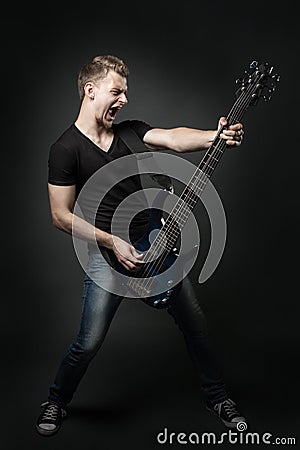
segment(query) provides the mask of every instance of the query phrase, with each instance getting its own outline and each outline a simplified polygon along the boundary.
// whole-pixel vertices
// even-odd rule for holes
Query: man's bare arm
[[[144,142],[148,148],[155,150],[164,149],[171,149],[179,152],[183,152],[208,149],[213,142],[219,130],[227,124],[226,117],[221,117],[219,121],[217,130],[204,130],[182,127],[167,129],[155,128],[148,131],[144,137]],[[220,137],[225,140],[227,145],[232,146],[238,146],[241,144],[243,135],[243,125],[239,123],[231,126],[221,132]]]
[[[96,240],[100,245],[112,250],[121,264],[128,270],[137,270],[142,262],[142,255],[137,253],[133,246],[119,238],[99,229],[73,213],[75,202],[76,186],[58,186],[48,183],[48,189],[51,213],[53,225],[60,230],[92,243]]]

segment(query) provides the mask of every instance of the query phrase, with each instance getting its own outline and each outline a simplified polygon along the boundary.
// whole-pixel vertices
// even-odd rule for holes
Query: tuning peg
[[[252,69],[257,69],[258,67],[258,62],[256,61],[252,61],[249,66],[251,70]]]
[[[269,101],[271,98],[271,96],[268,96],[264,95],[263,98],[265,101]]]
[[[268,89],[269,94],[270,93],[274,92],[276,88],[274,84],[272,83]]]
[[[272,76],[272,80],[273,78],[275,82],[279,82],[280,80],[280,75],[276,74],[275,74],[273,75]]]
[[[246,77],[241,77],[237,79],[236,80],[236,84],[241,84],[243,88],[245,86],[248,81],[249,77],[249,75]]]

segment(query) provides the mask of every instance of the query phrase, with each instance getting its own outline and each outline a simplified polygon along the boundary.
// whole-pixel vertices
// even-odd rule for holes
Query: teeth
[[[123,107],[121,106],[114,106],[116,107],[111,107],[108,111],[109,114],[113,117],[117,114],[117,110],[118,111]]]

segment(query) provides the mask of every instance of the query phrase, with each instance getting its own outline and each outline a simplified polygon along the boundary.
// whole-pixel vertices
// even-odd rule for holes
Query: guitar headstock
[[[255,107],[261,97],[266,101],[270,101],[272,94],[276,89],[276,85],[280,79],[280,75],[276,74],[273,74],[273,66],[270,66],[267,62],[260,64],[256,61],[253,61],[249,66],[249,70],[245,71],[244,75],[236,80],[236,83],[241,84],[240,88],[235,92],[238,97],[242,94],[248,94],[249,98],[247,104]]]

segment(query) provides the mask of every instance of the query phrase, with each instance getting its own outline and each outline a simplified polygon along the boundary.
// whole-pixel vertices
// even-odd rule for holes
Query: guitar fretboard
[[[172,210],[164,224],[146,254],[144,259],[155,259],[155,256],[160,254],[164,251],[171,251],[174,247],[176,242],[179,237],[181,232],[203,192],[208,182],[221,159],[227,147],[225,140],[219,137],[225,127],[223,127],[218,132],[213,142],[205,154]],[[259,79],[259,75],[256,80],[243,89],[239,97],[235,102],[227,117],[227,127],[240,121],[252,100]]]

